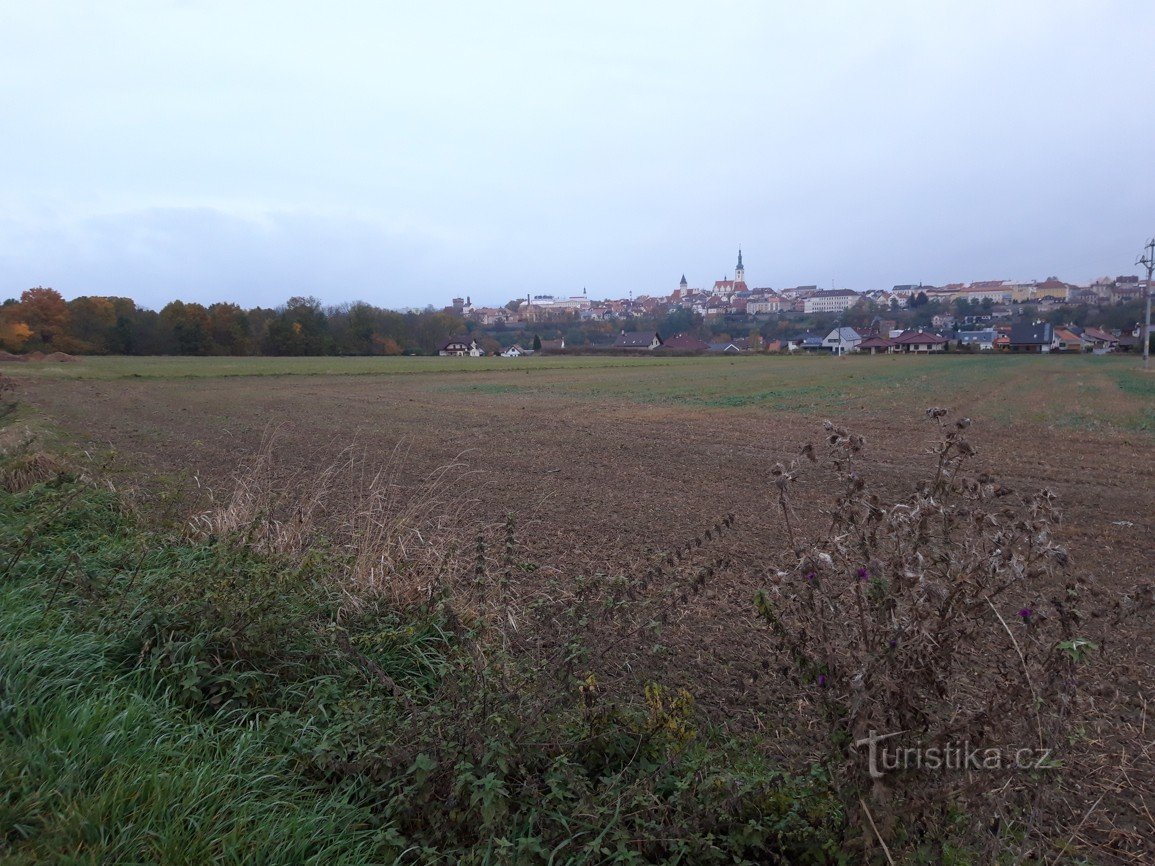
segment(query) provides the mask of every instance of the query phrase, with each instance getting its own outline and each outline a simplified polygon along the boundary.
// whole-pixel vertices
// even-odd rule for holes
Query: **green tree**
[[[173,301],[160,310],[160,322],[165,353],[184,355],[211,355],[213,346],[209,330],[209,317],[206,308],[198,303],[186,303],[179,301]]]
[[[262,343],[262,349],[266,354],[277,355],[315,356],[329,354],[332,345],[327,317],[317,298],[296,296],[289,299],[285,306],[278,310],[276,318],[270,321]]]

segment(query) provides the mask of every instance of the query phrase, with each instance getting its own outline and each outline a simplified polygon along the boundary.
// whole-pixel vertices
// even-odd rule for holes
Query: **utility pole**
[[[1147,371],[1149,367],[1151,324],[1151,292],[1152,274],[1155,269],[1155,238],[1151,238],[1145,246],[1145,255],[1139,257],[1136,264],[1145,266],[1147,271],[1147,278],[1144,288],[1145,310],[1145,317],[1142,335],[1143,369]]]

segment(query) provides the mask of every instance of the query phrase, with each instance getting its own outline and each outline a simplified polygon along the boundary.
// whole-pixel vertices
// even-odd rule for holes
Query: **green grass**
[[[667,720],[639,705],[610,705],[592,722],[580,709],[582,700],[550,674],[547,694],[532,688],[531,672],[490,645],[481,656],[440,606],[402,611],[378,604],[338,614],[340,558],[323,552],[298,561],[256,554],[234,537],[195,542],[139,522],[112,493],[65,476],[17,495],[0,492],[0,854],[5,863],[391,863],[401,856],[415,863],[831,862],[842,814],[823,775],[785,776],[751,744],[702,727],[690,744],[665,738]],[[381,671],[402,690],[403,698],[366,670]],[[688,715],[676,719],[679,733],[697,722]],[[500,683],[500,699],[486,697]]]
[[[7,365],[0,371],[10,375],[52,379],[91,379],[104,380],[134,378],[156,379],[209,378],[248,376],[339,376],[514,372],[524,372],[526,366],[536,370],[577,369],[682,364],[696,359],[615,358],[548,356],[513,359],[496,357],[478,358],[443,357],[272,357],[85,356],[72,363],[34,362]]]
[[[801,413],[822,417],[914,417],[930,405],[944,405],[982,421],[1008,425],[1024,423],[1091,434],[1150,433],[1155,412],[1155,377],[1138,370],[1139,359],[1127,356],[1030,356],[949,354],[937,356],[853,356],[841,359],[823,356],[606,357],[588,356],[542,356],[526,358],[440,358],[434,357],[276,358],[98,357],[71,364],[9,364],[6,373],[46,385],[57,379],[172,382],[243,377],[281,377],[286,387],[338,377],[370,377],[403,388],[461,399],[487,398],[519,405],[518,401],[556,399],[572,402],[615,403],[709,412]]]

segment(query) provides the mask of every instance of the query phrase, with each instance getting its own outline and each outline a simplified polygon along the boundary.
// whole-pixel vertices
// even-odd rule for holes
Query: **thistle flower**
[[[817,679],[817,683],[819,687],[824,688],[826,687],[826,677],[824,674],[820,674]]]
[[[812,583],[816,580],[816,572],[811,571],[806,574],[805,578],[807,582]]]
[[[1023,623],[1029,623],[1033,615],[1033,611],[1028,607],[1023,607],[1025,608],[1020,609],[1018,613],[1019,617],[1025,622]]]
[[[868,569],[865,567],[859,567],[856,572],[858,579],[864,581],[868,580],[870,575]]]

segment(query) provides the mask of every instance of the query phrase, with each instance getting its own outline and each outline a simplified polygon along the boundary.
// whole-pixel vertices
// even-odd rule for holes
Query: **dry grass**
[[[408,605],[427,601],[469,569],[471,540],[482,528],[474,513],[477,500],[469,494],[470,474],[465,463],[459,459],[414,478],[406,444],[399,442],[382,468],[371,470],[371,458],[354,445],[346,447],[335,460],[301,469],[300,454],[287,461],[279,449],[277,430],[267,431],[260,448],[237,476],[227,499],[195,515],[188,524],[193,536],[231,539],[263,552],[299,560],[317,547],[336,552],[347,565],[339,583],[351,609],[359,609],[371,600],[385,598],[393,604]]]
[[[4,427],[0,432],[0,487],[11,493],[19,493],[41,483],[51,481],[67,470],[68,466],[60,456],[43,448],[41,432],[25,421],[18,421]],[[4,400],[10,389],[10,382],[0,381],[0,400]],[[16,405],[5,403],[5,409]],[[8,378],[0,375],[0,380]]]
[[[66,471],[66,467],[59,458],[49,453],[41,451],[31,451],[8,458],[0,467],[0,487],[10,493],[20,493],[38,484],[50,481]]]

